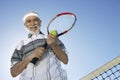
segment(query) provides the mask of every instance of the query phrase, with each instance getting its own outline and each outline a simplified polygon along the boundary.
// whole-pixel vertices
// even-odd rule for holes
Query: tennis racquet
[[[47,33],[50,34],[54,35],[54,36],[58,37],[65,34],[71,30],[74,26],[76,22],[77,18],[75,14],[70,12],[63,12],[56,15],[56,16],[51,19],[47,26]],[[38,59],[37,58],[33,58],[32,63],[35,64]],[[47,45],[47,42],[44,42],[46,43],[42,46],[46,49]]]

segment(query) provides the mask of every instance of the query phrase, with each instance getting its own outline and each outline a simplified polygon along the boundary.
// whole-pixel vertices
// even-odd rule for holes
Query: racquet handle
[[[39,59],[37,58],[33,58],[31,62],[32,64],[33,62],[34,66]],[[46,49],[48,45],[47,46],[47,42],[44,42],[46,43],[42,46]],[[38,47],[39,47],[39,46],[38,45]]]
[[[38,60],[38,58],[33,58],[31,62],[32,63],[35,65]]]

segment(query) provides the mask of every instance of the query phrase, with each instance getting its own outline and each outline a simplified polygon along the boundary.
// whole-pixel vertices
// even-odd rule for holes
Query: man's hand
[[[57,45],[57,42],[58,38],[57,37],[52,35],[53,34],[49,34],[47,37],[47,44],[51,47],[53,47]]]
[[[44,47],[38,47],[32,52],[33,53],[29,55],[29,57],[32,61],[33,58],[37,58],[40,59],[43,55],[45,52],[45,51]]]

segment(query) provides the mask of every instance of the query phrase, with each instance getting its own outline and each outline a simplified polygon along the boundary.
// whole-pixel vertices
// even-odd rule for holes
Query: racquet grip
[[[37,58],[33,58],[31,62],[32,64],[33,62],[34,66],[39,59]],[[47,42],[44,42],[46,43],[42,46],[46,49],[48,45],[47,46]]]
[[[46,49],[48,45],[47,42],[47,40],[44,45],[42,46]]]
[[[32,63],[35,65],[38,60],[38,58],[33,58],[31,62]]]

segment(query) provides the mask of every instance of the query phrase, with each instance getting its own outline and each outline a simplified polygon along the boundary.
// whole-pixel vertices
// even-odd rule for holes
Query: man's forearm
[[[28,56],[27,57],[18,63],[17,63],[12,67],[11,68],[11,74],[14,78],[15,77],[21,73],[26,67],[28,64],[32,59]]]
[[[52,48],[59,60],[60,60],[65,64],[69,63],[68,62],[68,57],[66,53],[60,49],[59,45],[57,44],[53,46],[52,47]]]

